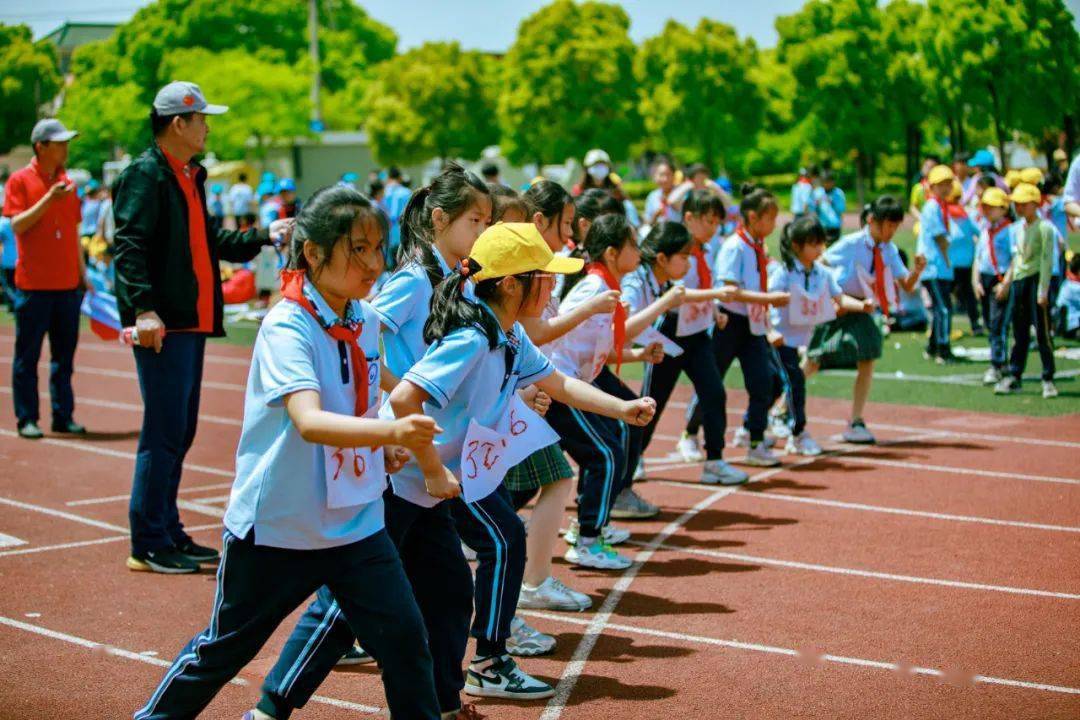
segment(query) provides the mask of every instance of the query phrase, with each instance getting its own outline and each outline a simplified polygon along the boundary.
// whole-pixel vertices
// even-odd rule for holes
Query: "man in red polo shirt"
[[[57,119],[44,119],[35,124],[31,136],[35,156],[29,165],[13,174],[7,182],[2,214],[12,220],[18,251],[14,280],[16,288],[14,306],[16,325],[15,355],[13,363],[13,396],[19,436],[30,439],[40,439],[37,368],[44,336],[49,335],[51,355],[50,388],[52,408],[52,431],[64,433],[83,434],[87,431],[73,419],[74,401],[71,379],[78,336],[81,295],[85,287],[83,259],[78,239],[78,228],[81,218],[80,206],[74,185],[65,172],[69,141],[78,134],[68,130]]]

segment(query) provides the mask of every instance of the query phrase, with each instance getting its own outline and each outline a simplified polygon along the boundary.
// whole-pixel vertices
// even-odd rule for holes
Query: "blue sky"
[[[518,25],[522,19],[547,3],[543,0],[364,0],[360,3],[374,17],[394,28],[399,37],[399,49],[406,49],[430,40],[458,40],[465,48],[504,52],[513,41]],[[623,0],[622,4],[632,19],[631,34],[636,42],[660,31],[667,19],[673,18],[687,24],[695,24],[703,15],[732,24],[742,36],[753,36],[761,46],[773,46],[777,40],[773,24],[776,16],[793,12],[803,4],[803,0],[755,0],[751,3],[734,0]],[[129,18],[137,8],[148,3],[144,0],[3,0],[0,4],[0,24],[26,23],[33,28],[35,37],[40,37],[67,20],[93,22],[121,22]]]

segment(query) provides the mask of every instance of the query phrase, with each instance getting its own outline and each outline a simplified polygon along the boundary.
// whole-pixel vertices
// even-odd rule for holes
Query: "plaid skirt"
[[[807,352],[807,357],[820,365],[821,369],[836,368],[853,368],[858,361],[875,360],[881,357],[883,346],[883,336],[880,324],[880,315],[863,313],[849,313],[817,326],[810,341]]]
[[[564,478],[572,478],[574,474],[559,445],[555,443],[533,453],[520,463],[510,469],[504,479],[504,483],[508,490],[515,491],[523,491],[534,490]]]

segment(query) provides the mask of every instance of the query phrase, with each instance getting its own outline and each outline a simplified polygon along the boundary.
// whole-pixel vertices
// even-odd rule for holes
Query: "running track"
[[[786,459],[783,469],[762,472],[751,486],[734,492],[696,485],[697,468],[669,460],[687,393],[682,386],[648,457],[652,478],[641,491],[666,509],[659,520],[632,524],[638,562],[622,575],[573,570],[557,563],[557,575],[595,598],[594,611],[578,614],[528,612],[530,622],[560,639],[557,655],[523,661],[524,668],[559,685],[554,700],[527,705],[482,700],[481,711],[493,718],[545,720],[599,718],[1080,718],[1080,426],[1076,416],[1052,419],[965,414],[920,407],[874,405],[868,414],[881,445],[859,449],[828,440],[841,429],[847,403],[811,398],[811,430],[833,453],[814,462]],[[207,623],[214,585],[213,575],[159,576],[126,571],[126,506],[141,409],[130,351],[86,336],[79,351],[75,384],[79,418],[96,433],[83,440],[20,441],[6,421],[0,432],[0,617],[0,720],[53,717],[124,718],[144,702],[181,646]],[[248,350],[212,344],[206,366],[200,429],[181,488],[184,520],[202,542],[217,544],[239,430]],[[384,704],[376,670],[367,666],[333,673],[300,718],[371,718]],[[291,618],[236,682],[223,689],[203,718],[238,718],[255,700],[260,682],[292,624]],[[0,333],[0,375],[9,376],[12,337]],[[732,392],[730,406],[741,409],[745,397]]]

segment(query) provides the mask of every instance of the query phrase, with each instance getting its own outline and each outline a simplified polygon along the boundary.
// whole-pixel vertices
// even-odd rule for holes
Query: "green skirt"
[[[534,490],[562,479],[573,477],[573,470],[563,454],[559,445],[555,443],[532,454],[520,463],[509,470],[504,480],[506,488],[513,491],[523,491]]]
[[[820,365],[821,369],[836,368],[854,368],[859,361],[875,360],[881,357],[883,346],[883,336],[880,324],[880,315],[863,313],[849,313],[816,327],[807,349],[807,357]]]

